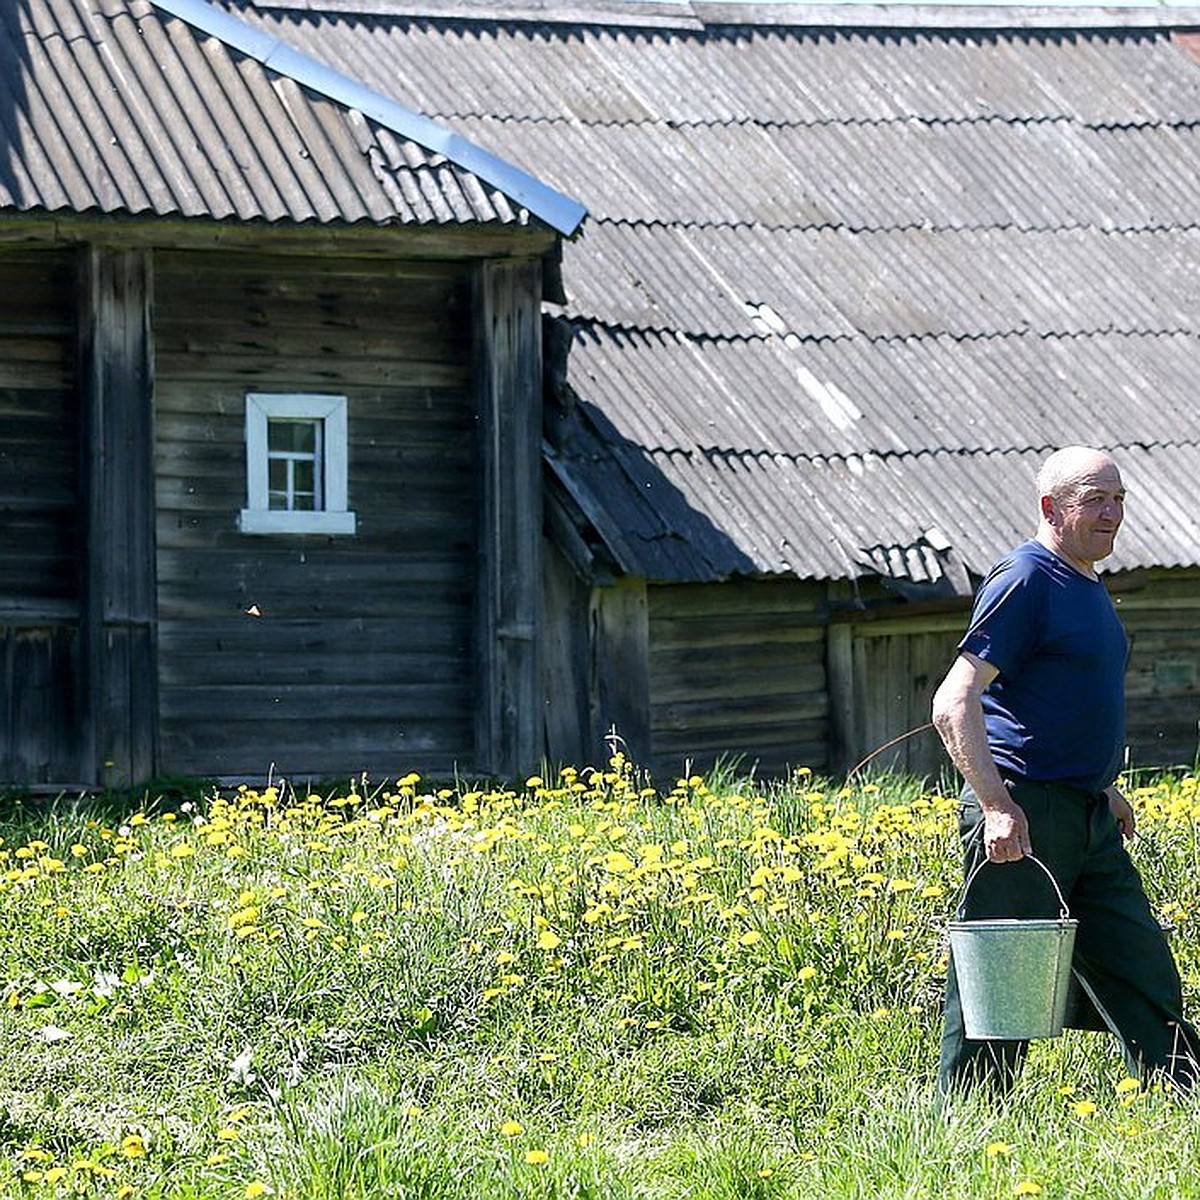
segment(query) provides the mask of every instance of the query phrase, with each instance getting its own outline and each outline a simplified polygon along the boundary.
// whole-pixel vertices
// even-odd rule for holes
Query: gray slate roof
[[[531,213],[574,230],[583,210],[551,189],[429,121],[295,53],[199,0],[169,0],[169,7],[198,20],[190,23],[148,0],[5,0],[0,6],[0,211],[139,215],[245,221],[385,224],[526,223]]]
[[[1193,10],[887,10],[887,26],[860,27],[886,10],[704,4],[507,7],[429,2],[419,11],[404,0],[242,0],[233,6],[259,26],[464,134],[588,205],[589,222],[564,248],[565,316],[576,330],[567,376],[576,402],[547,458],[594,525],[621,569],[657,580],[703,580],[750,572],[830,579],[876,571],[902,582],[936,581],[964,565],[976,573],[1033,526],[1035,465],[1047,449],[1074,441],[1111,447],[1125,470],[1132,500],[1115,567],[1200,564],[1200,521],[1188,499],[1200,472],[1200,80]]]

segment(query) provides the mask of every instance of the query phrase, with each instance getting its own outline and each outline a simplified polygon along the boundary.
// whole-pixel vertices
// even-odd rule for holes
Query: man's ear
[[[1048,523],[1053,524],[1054,521],[1055,509],[1053,497],[1049,495],[1042,495],[1039,501],[1042,518]]]

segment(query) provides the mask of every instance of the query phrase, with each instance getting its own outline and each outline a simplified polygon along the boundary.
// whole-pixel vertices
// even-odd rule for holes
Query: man
[[[967,918],[1056,916],[1059,904],[1044,873],[1022,858],[1033,853],[1052,872],[1077,922],[1074,971],[1089,1001],[1122,1041],[1131,1072],[1165,1078],[1187,1091],[1200,1075],[1200,1039],[1183,1018],[1180,976],[1122,840],[1134,836],[1135,813],[1115,784],[1124,747],[1124,676],[1128,652],[1126,634],[1094,565],[1110,554],[1124,515],[1125,492],[1117,466],[1108,453],[1073,446],[1050,454],[1037,476],[1040,516],[1036,535],[999,561],[981,585],[959,654],[933,697],[933,721],[964,781],[959,820],[968,874],[984,855],[992,865],[979,872],[967,897]],[[969,1040],[965,1036],[953,962],[948,973],[939,1083],[943,1095],[982,1082],[1005,1090],[1016,1078],[1029,1043]]]

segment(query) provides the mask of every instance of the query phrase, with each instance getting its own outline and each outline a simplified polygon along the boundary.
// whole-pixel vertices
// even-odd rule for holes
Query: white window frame
[[[302,393],[287,394],[247,393],[245,399],[245,427],[247,482],[247,502],[239,517],[239,531],[250,534],[317,534],[350,535],[356,533],[356,514],[348,509],[348,405],[346,396]],[[321,421],[322,461],[320,465],[323,505],[319,511],[299,511],[272,510],[269,506],[268,422],[272,419]]]

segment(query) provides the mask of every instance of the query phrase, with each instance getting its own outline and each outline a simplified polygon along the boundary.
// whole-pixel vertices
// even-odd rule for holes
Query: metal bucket
[[[1062,1033],[1065,1020],[1077,921],[1072,919],[1054,876],[1034,855],[1026,855],[1047,874],[1060,903],[1059,919],[962,919],[968,889],[988,859],[981,860],[965,883],[957,918],[950,925],[950,942],[959,990],[966,1038],[974,1040],[1021,1040],[1057,1037]]]

